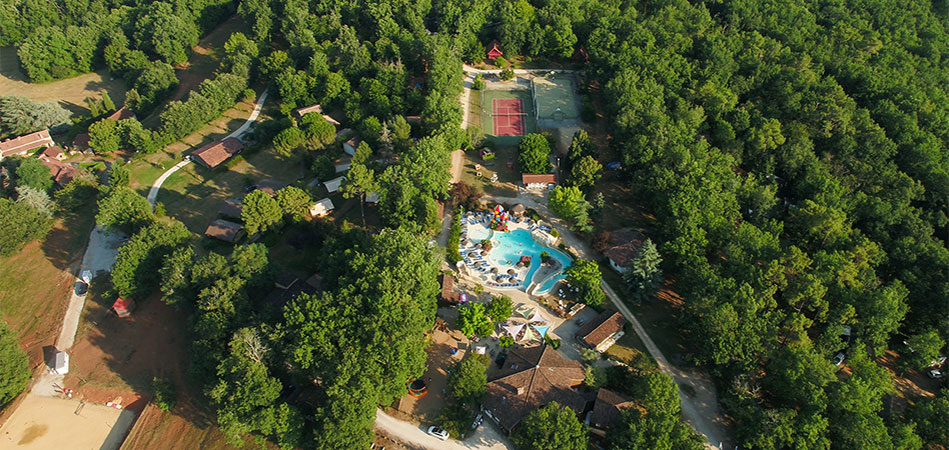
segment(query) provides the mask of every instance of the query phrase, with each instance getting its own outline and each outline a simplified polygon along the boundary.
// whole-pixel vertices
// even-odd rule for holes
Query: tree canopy
[[[533,133],[523,137],[518,145],[518,166],[522,173],[542,174],[550,172],[551,166],[549,158],[551,148],[546,136],[537,133]]]
[[[588,446],[587,428],[577,419],[577,413],[568,407],[562,406],[555,402],[551,402],[543,407],[530,412],[520,423],[510,437],[516,448],[540,450],[585,450]]]

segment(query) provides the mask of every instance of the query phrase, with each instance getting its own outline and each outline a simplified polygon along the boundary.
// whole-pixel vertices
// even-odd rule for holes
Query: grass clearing
[[[645,346],[636,334],[633,332],[624,334],[620,339],[605,352],[605,355],[613,359],[621,361],[634,368],[641,370],[650,370],[659,368],[655,361],[648,353]]]
[[[516,171],[517,147],[504,146],[495,148],[495,155],[493,159],[485,160],[475,151],[465,152],[464,166],[461,180],[470,185],[482,188],[486,194],[495,196],[508,197],[513,197],[517,195],[517,186],[520,181],[520,172]],[[490,182],[491,177],[496,173],[498,177],[498,182]],[[480,169],[475,168],[475,164],[480,165]],[[476,175],[480,170],[481,176]]]
[[[165,205],[167,215],[183,222],[192,232],[203,234],[209,223],[216,218],[218,210],[226,199],[244,197],[244,187],[265,178],[269,178],[292,184],[304,169],[299,158],[288,159],[276,153],[271,146],[247,157],[229,170],[223,167],[215,170],[209,170],[196,164],[190,164],[170,176],[165,182],[156,199]]]
[[[16,95],[26,97],[38,102],[56,102],[74,114],[89,112],[84,100],[89,97],[97,98],[107,91],[116,105],[123,105],[127,88],[123,80],[114,78],[105,70],[78,75],[74,77],[40,84],[36,83],[30,83],[25,73],[21,70],[15,47],[0,47],[0,93],[7,95]]]
[[[12,329],[18,333],[22,347],[28,352],[32,366],[42,362],[42,346],[54,344],[59,332],[78,268],[94,222],[94,202],[90,202],[86,207],[81,208],[82,214],[67,216],[60,221],[43,242],[34,242],[24,247],[18,254],[0,259],[0,312]]]

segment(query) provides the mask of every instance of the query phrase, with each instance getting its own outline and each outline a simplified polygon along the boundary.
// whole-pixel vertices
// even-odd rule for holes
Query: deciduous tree
[[[562,406],[556,402],[551,402],[543,407],[530,412],[522,421],[511,436],[512,442],[519,448],[539,450],[585,450],[588,445],[587,431],[584,426],[577,418],[577,413],[568,407]]]
[[[523,137],[518,146],[518,165],[522,173],[541,174],[549,172],[551,167],[549,159],[550,151],[550,145],[546,137],[541,134],[533,133]]]

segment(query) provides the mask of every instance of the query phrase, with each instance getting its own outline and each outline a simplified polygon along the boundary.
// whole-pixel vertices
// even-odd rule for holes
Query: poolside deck
[[[514,251],[515,246],[524,246],[524,242],[505,242],[509,239],[499,239],[514,235],[490,230],[490,226],[493,215],[489,213],[469,212],[462,217],[462,239],[458,249],[464,260],[464,270],[488,286],[497,289],[514,289],[529,292],[538,284],[546,285],[551,278],[560,275],[565,265],[558,261],[555,265],[541,263],[539,253],[529,246],[523,250]],[[526,218],[516,218],[507,222],[507,233],[512,233],[520,229],[529,233],[538,248],[568,261],[567,257],[557,250],[542,243],[550,227]],[[530,265],[520,264],[520,256],[530,256]],[[492,242],[492,249],[486,252],[482,249],[486,240]],[[507,250],[502,254],[498,252]]]

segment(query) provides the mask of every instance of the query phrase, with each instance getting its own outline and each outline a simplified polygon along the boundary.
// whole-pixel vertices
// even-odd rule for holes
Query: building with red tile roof
[[[522,174],[522,183],[525,189],[531,190],[534,189],[548,189],[550,185],[556,183],[555,174],[526,174]]]
[[[509,433],[532,411],[554,401],[570,408],[579,414],[585,409],[587,400],[577,389],[584,379],[584,371],[580,362],[564,359],[551,346],[544,345],[536,347],[515,349],[510,352],[502,368],[486,385],[486,393],[482,408],[488,416]]]
[[[50,147],[57,144],[52,140],[48,129],[39,131],[15,138],[0,142],[0,159],[15,155],[25,155],[31,150],[43,147]]]
[[[601,353],[607,350],[617,340],[624,335],[623,327],[626,323],[626,319],[617,311],[607,310],[600,314],[596,319],[582,327],[577,331],[575,336],[580,343]]]
[[[243,145],[237,138],[228,138],[221,141],[216,141],[208,144],[191,153],[192,160],[198,162],[208,168],[212,169],[224,162],[232,156],[239,153],[243,149]]]

